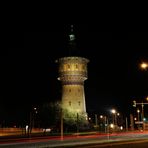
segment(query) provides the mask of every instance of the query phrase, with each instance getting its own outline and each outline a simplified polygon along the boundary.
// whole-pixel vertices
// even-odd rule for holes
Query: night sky
[[[139,68],[139,64],[143,61],[148,60],[148,32],[124,32],[120,31],[102,32],[97,26],[91,25],[74,25],[74,31],[79,54],[83,57],[87,57],[90,61],[88,64],[88,78],[85,82],[85,92],[87,112],[90,113],[95,113],[102,114],[108,112],[108,110],[114,107],[123,114],[128,114],[132,109],[132,99],[142,101],[148,94],[148,71],[144,71]],[[0,56],[0,65],[1,69],[0,86],[1,86],[0,97],[1,101],[0,106],[0,111],[1,119],[19,119],[29,111],[31,106],[37,106],[45,102],[60,100],[61,96],[61,85],[57,78],[58,74],[57,67],[55,60],[61,57],[69,55],[67,47],[68,41],[68,35],[70,31],[70,25],[63,25],[59,26],[52,26],[49,31],[41,32],[23,32],[19,40],[19,35],[13,35],[17,38],[19,43],[17,47],[11,47],[8,49],[8,53]]]

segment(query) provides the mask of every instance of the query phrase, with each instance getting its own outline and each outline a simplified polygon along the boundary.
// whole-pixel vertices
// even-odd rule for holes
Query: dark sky
[[[123,32],[119,30],[108,32],[102,32],[97,26],[91,25],[86,25],[75,25],[74,30],[76,37],[77,45],[80,55],[89,59],[88,68],[88,78],[85,82],[85,91],[87,112],[99,113],[101,114],[106,112],[113,107],[123,114],[128,114],[132,108],[131,105],[133,99],[142,100],[148,95],[148,71],[143,71],[139,69],[140,62],[144,60],[148,60],[148,32]],[[1,104],[0,106],[1,118],[11,118],[16,117],[18,118],[30,109],[30,106],[32,106],[60,99],[61,89],[60,83],[57,79],[58,74],[57,71],[57,67],[55,60],[68,54],[67,50],[68,36],[70,29],[69,25],[61,26],[53,26],[48,30],[44,32],[25,32],[20,34],[14,35],[18,42],[18,46],[10,47],[7,54],[0,56],[1,78],[0,77],[1,95]],[[21,39],[19,39],[19,35]]]

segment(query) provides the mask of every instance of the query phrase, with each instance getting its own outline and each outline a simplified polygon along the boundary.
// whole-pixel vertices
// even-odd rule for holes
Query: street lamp
[[[117,110],[113,109],[110,111],[114,114],[117,112],[115,111]]]
[[[119,113],[116,113],[118,112],[114,109],[112,109],[111,112],[113,115],[113,124],[115,128],[113,129],[116,130],[117,130],[117,115],[119,115]]]
[[[142,68],[140,69],[146,70],[148,67],[148,63],[144,62],[142,62],[140,66]]]
[[[103,119],[103,121],[105,133],[107,133],[108,121],[107,116],[101,115],[100,114],[100,119]]]
[[[137,109],[138,118],[138,122],[140,121],[139,116],[140,111],[141,110]],[[138,123],[138,130],[140,127],[140,125]]]
[[[134,117],[134,121],[138,120],[136,119],[138,118]]]
[[[137,109],[138,119],[138,121],[140,121],[139,116],[140,111],[141,110]]]
[[[113,124],[117,125],[115,124],[117,124],[116,114],[116,110],[114,109],[112,109],[111,112],[113,115]]]
[[[31,134],[32,130],[35,126],[35,119],[36,115],[38,112],[36,107],[35,107],[31,108],[31,109],[29,117],[30,118],[29,121],[28,134],[29,136]]]

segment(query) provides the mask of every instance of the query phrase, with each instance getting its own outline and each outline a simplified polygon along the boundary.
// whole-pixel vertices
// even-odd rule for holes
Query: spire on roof
[[[76,44],[76,40],[74,32],[74,27],[72,24],[70,27],[69,40],[68,46],[69,56],[78,56],[79,55],[79,51]]]
[[[75,40],[75,36],[73,32],[73,25],[71,25],[71,31],[69,37],[69,38],[70,41],[74,41]]]

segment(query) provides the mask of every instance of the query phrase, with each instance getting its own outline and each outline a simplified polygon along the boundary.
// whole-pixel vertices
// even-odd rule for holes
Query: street
[[[89,147],[87,148],[96,147],[120,147],[131,147],[135,148],[139,146],[142,147],[143,147],[146,145],[148,145],[148,132],[130,132],[126,133],[116,133],[108,135],[109,134],[99,134],[80,136],[74,135],[68,136],[64,136],[62,140],[61,137],[57,136],[56,137],[52,136],[44,137],[24,138],[13,140],[15,141],[6,140],[4,141],[0,140],[0,147],[7,148],[30,148],[43,147],[41,148],[60,147],[73,147],[77,148],[82,147]]]

